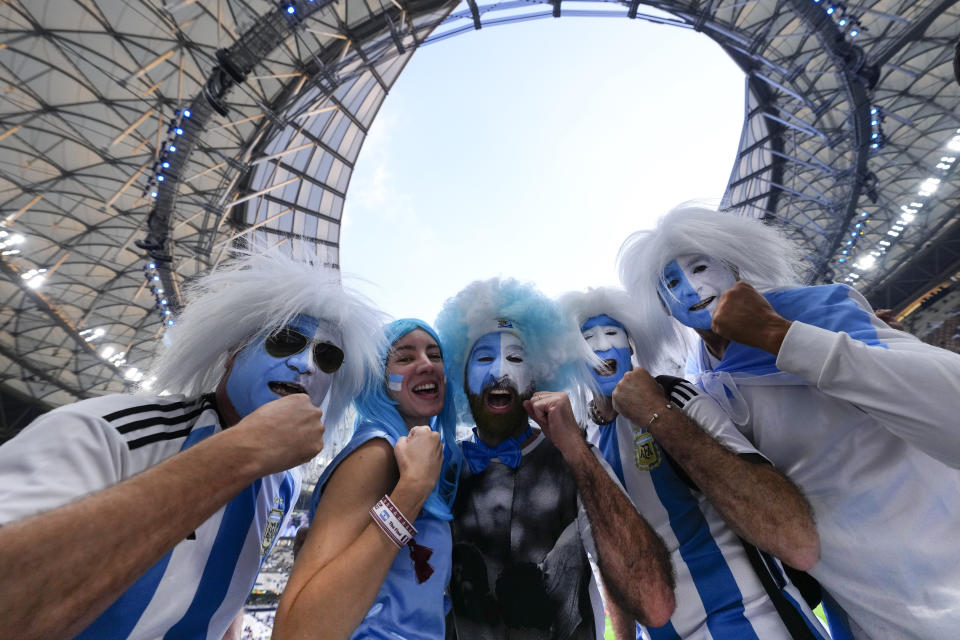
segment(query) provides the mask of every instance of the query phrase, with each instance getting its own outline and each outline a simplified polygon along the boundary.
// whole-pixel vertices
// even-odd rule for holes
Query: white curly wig
[[[619,251],[618,264],[620,279],[627,292],[642,305],[650,307],[661,305],[658,292],[658,284],[666,285],[663,275],[664,267],[677,257],[692,254],[703,254],[720,260],[735,270],[741,278],[762,292],[801,285],[799,248],[773,228],[756,219],[689,204],[675,208],[661,218],[654,229],[634,232],[624,242]],[[651,324],[651,338],[659,337],[667,343],[666,347],[677,346],[678,337],[674,322],[663,312]]]
[[[378,353],[382,352],[384,314],[363,297],[342,287],[339,271],[330,267],[299,262],[275,250],[259,254],[246,254],[189,284],[185,293],[186,304],[169,333],[169,347],[160,356],[153,373],[157,377],[151,388],[191,396],[213,391],[223,376],[227,359],[261,336],[274,332],[290,322],[298,314],[311,315],[340,333],[345,358],[342,366],[333,375],[325,416],[327,425],[337,425],[351,402],[365,384],[378,380],[382,369]]]
[[[649,327],[659,319],[663,312],[658,303],[639,303],[632,298],[622,289],[611,287],[598,287],[580,291],[569,292],[558,298],[561,305],[579,329],[590,318],[601,315],[607,315],[619,322],[624,326],[634,350],[634,357],[640,366],[653,372],[664,351],[664,345],[655,335],[651,335]]]
[[[559,305],[542,294],[532,285],[509,279],[493,279],[471,283],[454,297],[447,300],[435,323],[448,367],[448,384],[454,388],[461,422],[471,423],[472,419],[464,388],[466,361],[476,340],[493,330],[498,320],[505,319],[513,325],[512,331],[523,341],[526,357],[538,389],[555,391],[568,390],[590,383],[589,367],[600,366],[600,361],[582,338],[579,329],[561,310]]]

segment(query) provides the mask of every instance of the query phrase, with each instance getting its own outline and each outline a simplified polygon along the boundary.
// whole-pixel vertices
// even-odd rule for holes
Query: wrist
[[[201,442],[187,450],[197,449],[199,451],[211,450],[217,452],[217,459],[229,461],[229,469],[228,473],[248,483],[271,474],[286,469],[277,469],[264,455],[265,451],[262,441],[249,437],[245,430],[231,428],[213,436]]]
[[[427,478],[413,474],[401,474],[401,475],[393,491],[390,495],[394,502],[398,507],[402,504],[402,508],[419,511],[432,491],[437,481],[431,481]]]
[[[778,354],[787,333],[792,325],[792,322],[784,318],[777,316],[771,323],[765,334],[761,348],[774,355]]]

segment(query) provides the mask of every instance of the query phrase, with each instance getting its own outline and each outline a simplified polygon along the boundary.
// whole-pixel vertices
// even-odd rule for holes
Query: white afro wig
[[[378,353],[382,352],[384,315],[358,294],[345,290],[341,284],[339,271],[330,267],[299,262],[275,250],[261,254],[247,254],[190,283],[185,292],[186,304],[169,333],[169,348],[162,353],[155,368],[153,388],[190,396],[214,391],[223,375],[228,358],[262,335],[270,334],[288,324],[296,314],[311,315],[340,333],[345,356],[343,364],[333,376],[325,417],[327,425],[337,425],[351,402],[365,384],[379,380],[383,368]]]
[[[680,256],[694,254],[706,255],[720,260],[738,273],[739,278],[763,292],[780,288],[800,286],[801,257],[798,248],[774,228],[756,219],[694,205],[680,205],[661,218],[654,229],[634,232],[624,242],[619,252],[618,261],[621,282],[631,297],[648,308],[662,307],[657,284],[667,285],[662,274],[666,265]],[[649,339],[662,341],[666,349],[680,348],[682,341],[678,327],[661,308],[661,313],[651,321]]]
[[[625,328],[634,350],[634,357],[640,366],[653,372],[660,373],[660,359],[666,356],[663,342],[655,330],[651,332],[651,327],[656,328],[664,314],[659,303],[642,303],[633,299],[622,289],[611,287],[598,287],[580,291],[568,292],[559,299],[560,304],[576,325],[580,328],[590,318],[601,315],[606,315],[621,323]]]

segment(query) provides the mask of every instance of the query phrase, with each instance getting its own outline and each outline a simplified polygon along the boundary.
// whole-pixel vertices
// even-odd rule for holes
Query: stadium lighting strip
[[[155,305],[160,313],[165,324],[171,327],[175,325],[175,321],[171,317],[172,313],[169,307],[169,302],[162,287],[161,277],[157,271],[157,266],[155,262],[151,261],[144,265],[143,269],[147,283],[147,286],[153,295],[155,300]]]
[[[155,200],[158,196],[157,185],[166,180],[165,171],[170,168],[169,156],[177,152],[177,146],[178,138],[184,134],[184,130],[181,126],[183,119],[189,119],[192,115],[190,109],[185,109],[176,111],[168,126],[167,135],[161,146],[163,152],[152,168],[152,172],[142,192],[143,197],[149,196]]]
[[[886,232],[886,236],[877,242],[874,248],[860,253],[857,260],[853,264],[854,269],[843,280],[848,283],[855,283],[861,276],[861,272],[874,268],[878,259],[898,240],[908,225],[912,223],[925,205],[924,201],[937,191],[944,175],[949,172],[957,161],[960,153],[960,129],[957,129],[945,146],[950,155],[942,155],[935,167],[942,177],[932,176],[924,179],[918,187],[917,193],[909,204],[901,205],[899,218],[894,221]],[[851,238],[847,240],[836,261],[842,264],[854,259],[851,253],[855,247],[856,239],[865,232],[864,226],[870,221],[868,212],[862,211],[851,233]]]
[[[811,0],[814,4],[822,6],[826,15],[831,17],[839,29],[852,39],[854,39],[867,29],[860,24],[859,16],[853,15],[844,3],[836,2],[824,2],[824,0]]]

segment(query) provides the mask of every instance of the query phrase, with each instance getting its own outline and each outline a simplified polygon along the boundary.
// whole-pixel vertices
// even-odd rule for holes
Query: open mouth
[[[296,383],[279,381],[272,381],[268,383],[269,389],[278,396],[285,396],[300,393],[307,393],[304,387]]]
[[[711,296],[694,305],[690,306],[688,310],[692,312],[698,311],[703,309],[710,305],[716,298],[716,296]]]
[[[505,388],[492,388],[484,393],[485,401],[486,405],[491,412],[496,413],[501,413],[506,411],[512,406],[516,394],[512,390]]]
[[[435,397],[438,393],[438,384],[431,382],[427,383],[422,383],[414,386],[411,390],[413,394],[423,397]]]
[[[605,359],[603,362],[603,366],[595,368],[594,370],[599,376],[606,377],[616,374],[618,369],[618,365],[616,359]]]

